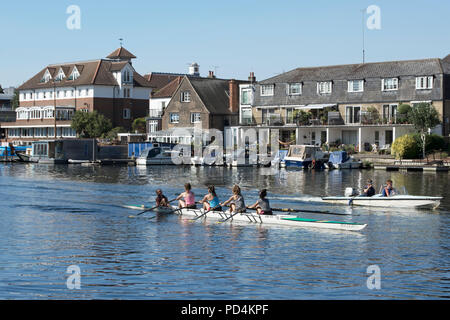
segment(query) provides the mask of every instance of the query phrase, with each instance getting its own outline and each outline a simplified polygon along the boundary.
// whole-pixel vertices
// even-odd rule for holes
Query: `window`
[[[201,121],[201,114],[199,113],[191,113],[191,123],[200,123]]]
[[[395,123],[396,119],[397,109],[397,104],[390,104],[386,105],[383,105],[383,118],[385,123],[386,123],[390,122]]]
[[[64,79],[65,75],[62,69],[60,68],[58,73],[55,79],[55,81],[62,81]]]
[[[50,72],[47,70],[49,69],[47,69],[44,74],[41,80],[40,79],[41,84],[43,82],[48,83],[46,82],[50,81],[51,77]]]
[[[363,92],[364,88],[364,80],[350,80],[352,81],[348,81],[348,92]]]
[[[131,83],[132,81],[132,76],[130,71],[129,70],[125,70],[123,74],[123,83]]]
[[[356,123],[360,123],[360,106],[347,106],[346,109],[346,122],[347,124]]]
[[[185,92],[181,92],[181,102],[190,102],[190,92],[188,91],[183,91]]]
[[[149,133],[152,133],[158,131],[158,120],[153,120],[149,121]]]
[[[77,68],[75,66],[71,74],[68,79],[69,80],[76,80],[80,75],[80,74]]]
[[[288,84],[288,95],[301,95],[302,91],[302,84],[300,83],[291,83],[293,84]]]
[[[293,124],[294,122],[294,108],[286,108],[286,124]]]
[[[318,94],[328,94],[332,92],[332,82],[330,81],[326,81],[324,82],[319,82],[317,85],[317,90]]]
[[[177,113],[170,113],[170,123],[179,123],[179,114]]]
[[[242,89],[241,92],[241,104],[244,105],[250,105],[251,103],[251,89]]]
[[[425,76],[421,77],[416,77],[416,89],[432,89],[433,87],[433,76]]]
[[[124,98],[130,98],[130,90],[132,89],[128,88],[124,88]]]
[[[387,79],[382,79],[382,91],[387,91],[398,90],[398,78],[385,78]]]
[[[273,96],[274,94],[274,85],[261,85],[261,89],[260,90],[261,96]]]
[[[124,108],[123,111],[123,119],[130,119],[131,117],[131,110],[128,108]]]
[[[62,136],[65,137],[76,137],[76,131],[70,127],[63,127],[62,130]]]

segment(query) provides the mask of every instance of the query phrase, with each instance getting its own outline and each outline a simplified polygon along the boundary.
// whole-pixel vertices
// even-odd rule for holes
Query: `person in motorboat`
[[[373,183],[371,179],[368,179],[367,181],[367,185],[364,187],[362,196],[370,197],[374,196],[376,192],[375,193],[375,188],[373,187]]]
[[[229,199],[222,203],[220,203],[221,206],[225,206],[229,204],[230,204],[230,211],[229,209],[230,214],[233,213],[242,213],[246,212],[246,208],[243,196],[242,196],[240,188],[237,184],[232,189],[233,194]]]
[[[170,207],[168,199],[163,193],[161,189],[157,189],[156,192],[156,194],[157,196],[155,200],[157,208],[158,207]]]
[[[187,182],[184,186],[186,191],[182,193],[175,199],[179,201],[179,208],[183,208],[196,209],[195,199],[195,195],[194,194],[191,190],[191,184]],[[180,199],[184,198],[183,199],[183,200]]]
[[[259,194],[259,198],[256,203],[252,205],[247,207],[249,209],[254,209],[256,208],[258,214],[265,215],[273,215],[272,210],[268,199],[266,199],[267,193],[267,189],[262,189]]]
[[[209,186],[208,189],[208,195],[207,193],[201,201],[199,202],[203,204],[203,206],[204,210],[207,210],[222,211],[218,197],[215,191],[215,187],[213,186]]]
[[[393,189],[393,184],[392,180],[388,179],[386,182],[386,186],[383,188],[382,192],[382,196],[385,197],[389,197],[395,195],[396,192],[394,188]]]

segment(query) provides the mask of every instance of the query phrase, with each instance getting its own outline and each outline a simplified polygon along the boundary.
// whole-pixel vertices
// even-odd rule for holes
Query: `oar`
[[[219,223],[223,223],[229,220],[235,216],[236,215],[240,213],[241,212],[237,212],[231,215],[227,219],[220,221],[217,222]]]
[[[272,211],[289,212],[297,212],[302,213],[300,212],[313,213],[327,214],[334,215],[347,215],[349,214],[335,213],[328,211],[324,211],[308,210],[300,209],[282,208],[272,208]]]
[[[192,219],[189,220],[191,221],[195,221],[206,215],[208,212],[213,211],[219,207],[221,206],[219,205],[213,208],[210,208],[210,209],[206,211],[202,214],[201,215],[196,217]]]

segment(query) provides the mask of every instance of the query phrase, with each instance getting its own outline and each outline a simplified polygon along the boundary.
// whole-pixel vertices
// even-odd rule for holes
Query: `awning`
[[[289,108],[293,108],[298,109],[306,106],[304,105],[279,105],[275,106],[256,106],[257,109],[272,109]]]
[[[337,105],[338,104],[308,104],[310,105],[303,106],[297,109],[302,109],[306,110],[313,109],[323,109],[329,107],[333,107]]]

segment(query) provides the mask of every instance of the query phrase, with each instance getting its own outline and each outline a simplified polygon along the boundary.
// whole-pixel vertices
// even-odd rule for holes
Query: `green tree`
[[[398,106],[397,113],[397,120],[399,123],[403,123],[407,122],[409,115],[410,112],[412,108],[411,107],[409,104],[401,104]]]
[[[413,135],[405,135],[396,139],[393,143],[391,149],[392,154],[394,155],[396,159],[412,159],[417,158],[420,152],[419,146],[416,140]]]
[[[137,118],[133,121],[132,126],[132,128],[133,132],[142,133],[146,133],[146,122],[145,118]]]
[[[426,146],[426,138],[429,130],[437,126],[440,122],[438,113],[432,105],[428,103],[420,103],[411,108],[408,114],[409,121],[414,125],[415,129],[419,132],[421,136],[422,152],[423,158],[425,158]]]
[[[116,127],[112,129],[106,134],[106,138],[110,140],[115,140],[117,139],[118,133],[124,133],[128,131],[125,128],[121,127]]]
[[[111,121],[95,111],[89,112],[76,111],[73,117],[71,126],[77,133],[81,138],[95,138],[104,137],[112,128]]]
[[[17,90],[14,91],[14,96],[12,102],[12,106],[13,110],[14,110],[19,107],[19,91]]]

